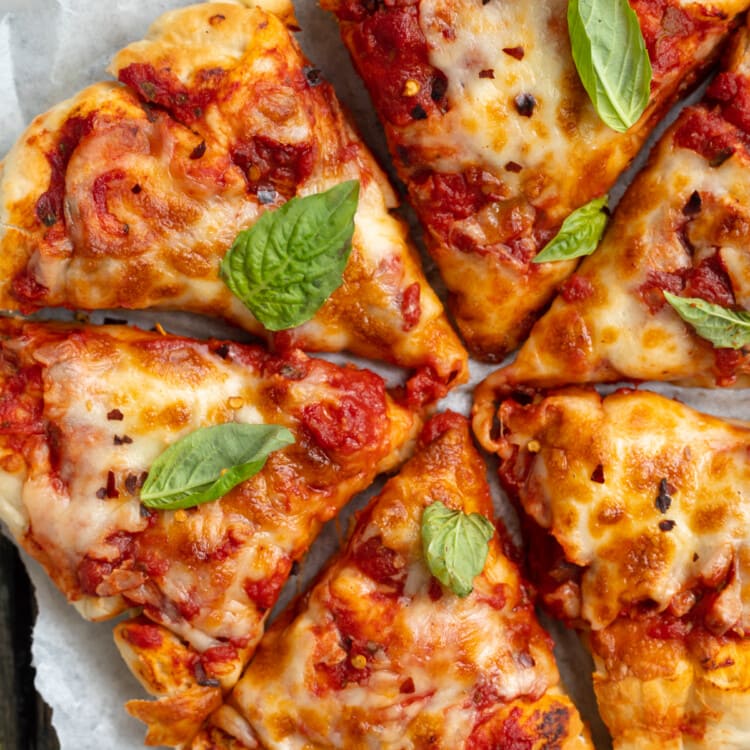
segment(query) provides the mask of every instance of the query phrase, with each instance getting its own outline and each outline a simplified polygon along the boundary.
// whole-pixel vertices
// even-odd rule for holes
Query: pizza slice
[[[384,176],[337,103],[332,88],[302,54],[284,22],[294,24],[290,3],[272,3],[281,18],[260,8],[227,3],[205,3],[168,12],[155,22],[144,40],[117,53],[110,68],[122,83],[98,83],[37,118],[5,158],[0,177],[0,308],[27,313],[48,305],[87,309],[159,307],[219,316],[266,338],[280,350],[295,347],[325,351],[347,350],[419,371],[409,387],[414,400],[430,401],[467,377],[466,354],[424,276],[403,222],[388,214],[396,199]],[[296,222],[283,211],[292,200],[324,195],[341,184],[358,184],[349,262],[340,263],[349,239],[339,232],[323,261],[320,257],[323,229],[334,224],[320,208]],[[230,290],[220,263],[241,232],[249,231],[263,219],[262,228],[275,222],[272,234],[253,241],[254,252],[242,274],[243,301]],[[279,315],[294,303],[302,304],[337,279],[342,282],[307,322]],[[262,294],[269,297],[261,321],[249,309]],[[322,273],[333,269],[333,281]]]
[[[499,479],[524,513],[529,566],[543,602],[556,616],[584,631],[595,661],[594,684],[601,715],[613,735],[616,750],[744,749],[750,738],[750,424],[731,423],[700,413],[680,403],[646,391],[623,389],[603,398],[592,388],[505,395],[497,415],[503,431],[490,446],[500,455]]]
[[[137,607],[142,615],[117,626],[117,642],[130,668],[159,700],[131,702],[128,710],[148,723],[150,744],[186,743],[237,678],[262,635],[263,624],[295,562],[302,557],[323,524],[379,473],[398,465],[418,428],[414,416],[389,398],[382,379],[371,372],[312,359],[295,350],[276,357],[257,347],[218,341],[203,342],[115,326],[93,327],[26,322],[0,318],[0,519],[87,619],[105,619]],[[268,424],[288,436],[254,475],[236,475],[253,456],[230,460]],[[235,486],[224,486],[219,500],[195,499],[194,488],[203,488],[205,465],[220,464],[212,481],[235,475]],[[186,439],[193,451],[163,464]],[[194,490],[186,506],[183,494]]]
[[[596,252],[585,260],[565,285],[549,310],[536,324],[511,366],[490,377],[477,401],[480,410],[505,383],[527,383],[545,387],[577,382],[601,382],[625,379],[677,381],[688,385],[750,385],[747,330],[746,310],[750,308],[750,267],[747,254],[750,232],[750,32],[744,27],[734,38],[723,67],[698,105],[686,108],[653,149],[649,162],[627,190]]]
[[[194,748],[421,748],[565,748],[592,748],[575,706],[561,689],[550,638],[537,623],[532,603],[515,565],[503,555],[497,530],[492,527],[493,509],[483,461],[471,443],[467,419],[450,412],[436,416],[423,428],[417,453],[357,517],[356,524],[343,550],[331,562],[313,588],[268,629],[253,660],[226,703],[212,718],[215,727],[206,729]]]
[[[569,213],[606,194],[666,110],[703,72],[748,2],[681,2],[677,0],[631,0],[653,70],[648,105],[637,123],[621,134],[603,123],[588,98],[574,66],[566,19],[568,0],[534,3],[523,0],[416,0],[412,2],[373,2],[362,0],[325,0],[322,5],[337,14],[344,40],[384,124],[395,165],[424,226],[427,246],[437,263],[451,296],[451,310],[470,350],[479,358],[498,361],[521,342],[537,316],[575,267],[575,261],[535,264],[533,258],[556,234]],[[619,37],[608,46],[620,45],[628,35],[613,19],[603,18],[601,25],[619,29]],[[618,2],[595,5],[599,12],[615,12]],[[636,73],[630,68],[620,81],[629,82]]]

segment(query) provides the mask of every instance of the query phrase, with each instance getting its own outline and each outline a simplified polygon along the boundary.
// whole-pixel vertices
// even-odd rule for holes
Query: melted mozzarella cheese
[[[406,139],[436,156],[431,168],[451,173],[478,164],[501,176],[511,195],[529,194],[535,205],[550,206],[565,213],[574,207],[581,177],[599,179],[601,171],[614,179],[636,152],[643,136],[648,115],[626,134],[617,133],[602,123],[580,82],[570,51],[564,0],[530,3],[519,0],[478,6],[469,0],[421,0],[419,7],[420,26],[428,45],[430,63],[447,76],[449,109],[438,124],[420,124],[405,132]],[[697,36],[689,42],[695,45],[695,61],[709,54],[716,40],[708,33],[708,40]],[[650,114],[662,88],[669,92],[676,70],[657,77]],[[535,103],[530,117],[518,112],[515,98],[531,94]],[[716,3],[683,3],[691,14],[715,13]],[[719,4],[727,17],[743,10],[743,3],[732,0]],[[513,173],[504,169],[510,161],[522,166],[523,172]],[[521,60],[504,52],[521,48]]]
[[[625,391],[601,399],[595,392],[572,392],[546,398],[527,412],[506,401],[498,414],[511,433],[509,441],[531,460],[531,469],[518,494],[528,513],[562,545],[567,560],[584,569],[581,581],[581,615],[596,631],[609,625],[623,608],[652,600],[659,611],[665,610],[685,591],[706,581],[711,586],[725,580],[734,565],[741,585],[742,607],[723,628],[744,630],[750,623],[750,567],[746,571],[750,549],[750,469],[746,459],[750,443],[750,430],[699,413],[678,403],[649,392]],[[660,493],[670,496],[659,504]]]

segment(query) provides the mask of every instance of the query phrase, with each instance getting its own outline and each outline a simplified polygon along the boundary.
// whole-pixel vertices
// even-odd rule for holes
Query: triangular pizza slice
[[[503,555],[498,534],[491,524],[493,511],[484,462],[471,443],[467,419],[451,412],[435,416],[423,429],[417,453],[357,517],[356,524],[343,550],[332,560],[313,588],[268,629],[254,659],[224,706],[211,717],[215,727],[205,730],[194,748],[402,748],[557,748],[568,750],[593,747],[574,706],[561,688],[549,637],[537,622],[532,603],[516,566]]]
[[[411,389],[415,399],[430,400],[466,377],[466,354],[427,281],[403,223],[388,213],[396,200],[386,179],[339,106],[331,86],[305,58],[283,21],[271,12],[229,3],[205,3],[165,13],[142,40],[117,53],[110,68],[122,83],[98,83],[35,119],[6,157],[0,175],[0,308],[25,312],[48,306],[89,309],[161,307],[219,316],[254,333],[266,336],[276,347],[328,351],[348,350],[420,371]],[[267,330],[220,276],[220,263],[240,231],[251,227],[295,198],[314,196],[353,180],[360,185],[350,254],[341,283],[310,321],[288,328],[294,320],[261,314]],[[252,246],[259,248],[245,266],[253,285],[240,287],[249,299],[272,295],[266,307],[288,308],[289,299],[300,304],[328,282],[321,272],[335,268],[347,238],[334,242],[327,266],[320,259],[322,243],[318,229],[333,222],[303,219],[279,222]],[[274,3],[288,23],[293,23],[291,4]]]
[[[324,0],[323,5],[337,13],[345,43],[384,123],[394,162],[426,231],[426,241],[451,295],[451,310],[470,350],[481,358],[496,362],[520,343],[536,318],[575,266],[575,261],[535,264],[533,259],[558,231],[570,212],[607,193],[663,114],[706,67],[747,2],[696,2],[631,0],[653,71],[648,105],[637,123],[621,134],[603,123],[589,100],[574,65],[566,15],[576,3],[560,0],[539,3],[518,0],[416,0],[412,2],[373,2],[369,0]],[[636,63],[623,63],[623,45],[635,38],[632,29],[623,29],[623,2],[585,3],[593,27],[609,28],[612,35],[597,52],[602,69],[610,65],[621,77],[612,87],[635,85]],[[585,35],[573,44],[580,50],[586,47]]]
[[[528,383],[546,387],[569,383],[629,380],[665,380],[705,386],[750,385],[748,314],[750,307],[750,97],[750,33],[746,27],[736,34],[723,66],[698,105],[686,108],[653,149],[650,160],[625,193],[597,251],[585,260],[564,286],[549,310],[535,325],[512,365],[489,378],[481,402],[506,383]]]
[[[652,392],[623,389],[603,398],[592,388],[572,388],[555,392],[506,395],[497,414],[503,433],[492,446],[500,456],[499,479],[525,515],[529,567],[542,599],[552,613],[584,631],[595,661],[594,684],[602,717],[612,733],[616,750],[745,749],[750,739],[750,425],[722,421]]]
[[[310,358],[298,351],[276,357],[257,347],[218,341],[198,341],[115,326],[89,327],[0,319],[0,517],[23,547],[42,564],[63,593],[89,619],[105,619],[137,606],[143,616],[118,625],[118,643],[131,669],[160,701],[133,701],[131,711],[150,724],[149,742],[177,745],[189,741],[205,715],[221,703],[221,695],[233,685],[260,638],[264,622],[290,572],[321,528],[355,493],[369,486],[377,472],[397,466],[418,428],[414,416],[391,400],[379,375]],[[276,425],[288,438],[269,455],[263,469],[223,488],[218,499],[195,506],[195,490],[243,470],[259,456],[232,459],[265,425]],[[164,451],[187,443],[192,450],[168,461]],[[219,473],[204,477],[207,464]]]

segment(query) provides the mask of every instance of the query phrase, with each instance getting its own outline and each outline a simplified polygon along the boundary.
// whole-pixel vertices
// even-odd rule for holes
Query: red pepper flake
[[[107,475],[106,496],[109,498],[115,498],[119,497],[119,492],[116,487],[116,481],[114,472],[110,470]]]
[[[137,184],[135,184],[131,189],[132,193],[137,195],[138,194],[142,191],[142,189],[141,185]]]
[[[108,420],[116,421],[120,421],[124,419],[123,413],[118,409],[114,409],[109,411],[107,415]]]
[[[494,79],[494,69],[490,68],[486,69],[479,70],[479,78]]]
[[[528,117],[532,115],[537,103],[535,97],[529,93],[523,93],[516,96],[514,100],[514,104],[517,111],[521,116]]]
[[[656,507],[662,514],[667,512],[670,507],[672,502],[672,498],[669,493],[670,487],[666,478],[660,479],[658,494],[655,503]]]
[[[113,441],[115,445],[131,444],[133,442],[132,438],[127,435],[123,435],[122,437],[115,435]]]
[[[439,582],[435,577],[431,577],[428,589],[428,594],[429,598],[433,601],[437,601],[442,598],[443,592],[442,588]]]
[[[602,484],[605,482],[603,468],[602,464],[598,464],[592,473],[591,478],[590,476],[591,481]]]
[[[213,14],[209,19],[209,25],[215,26],[219,24],[225,20],[225,16],[222,14]]]
[[[503,52],[517,60],[523,59],[525,52],[523,46],[518,46],[514,47],[507,47],[502,49]]]
[[[422,120],[427,119],[428,116],[424,108],[421,105],[417,105],[412,108],[410,114],[413,120]]]
[[[134,495],[138,489],[138,477],[134,474],[131,473],[126,476],[125,483],[125,489],[129,495]]]
[[[196,160],[201,158],[205,154],[206,150],[206,143],[203,139],[200,144],[193,149],[189,157],[192,160]]]
[[[699,192],[694,190],[689,199],[682,210],[683,215],[688,216],[693,216],[701,212],[702,200]]]
[[[519,173],[522,169],[522,165],[521,165],[514,161],[510,161],[505,164],[504,169],[509,172],[515,173]]]
[[[401,684],[399,689],[400,693],[405,694],[411,694],[415,692],[415,685],[413,680],[414,679],[410,677],[405,680]]]
[[[663,520],[659,522],[659,527],[661,531],[667,532],[673,529],[676,524],[674,520]]]
[[[97,490],[96,495],[97,499],[105,499],[107,496],[107,491],[106,487],[102,487]]]

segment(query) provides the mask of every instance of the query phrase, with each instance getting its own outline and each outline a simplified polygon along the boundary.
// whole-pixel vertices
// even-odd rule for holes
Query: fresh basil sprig
[[[460,597],[466,597],[473,589],[473,578],[483,570],[489,550],[488,542],[492,538],[494,530],[490,520],[478,513],[466,514],[459,510],[451,510],[439,500],[424,508],[421,524],[421,533],[424,556],[431,574]]]
[[[624,132],[640,118],[649,102],[652,68],[637,15],[626,0],[569,0],[567,18],[573,57],[580,79],[600,117],[606,125],[619,132]]]
[[[140,493],[142,503],[148,507],[165,510],[187,508],[215,500],[224,495],[236,485],[258,473],[263,467],[269,454],[294,442],[294,435],[287,429],[278,425],[227,423],[198,429],[169,446],[154,462]]]
[[[533,259],[533,263],[539,263],[566,260],[589,255],[596,250],[608,220],[608,215],[605,210],[607,206],[608,195],[593,200],[577,209],[567,216],[557,234]]]
[[[712,343],[714,347],[739,349],[750,344],[750,312],[744,311],[734,311],[716,304],[710,303],[700,298],[683,298],[664,290],[663,295],[667,301],[684,321],[694,328],[697,334]]]
[[[221,265],[220,274],[231,290],[266,328],[273,331],[289,329],[310,320],[332,293],[340,286],[350,252],[359,192],[359,181],[347,181],[321,193],[291,199],[276,210],[265,212],[253,226],[239,233]]]

